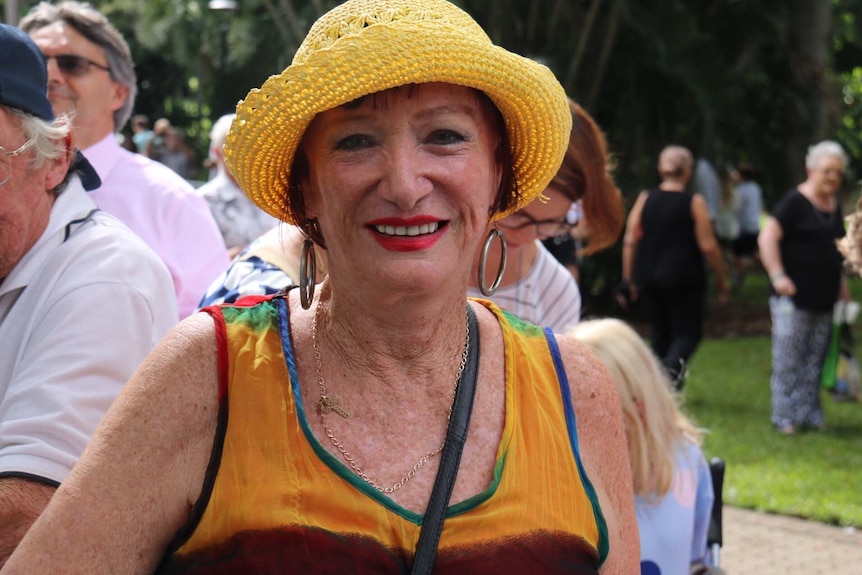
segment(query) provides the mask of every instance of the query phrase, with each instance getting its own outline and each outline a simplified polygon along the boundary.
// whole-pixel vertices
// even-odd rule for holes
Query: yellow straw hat
[[[509,191],[517,196],[507,212],[493,215],[495,220],[519,209],[540,195],[559,169],[570,139],[571,119],[566,94],[552,72],[544,66],[494,45],[479,25],[463,10],[444,0],[350,0],[329,11],[314,23],[289,67],[249,93],[237,106],[237,115],[224,144],[227,167],[249,198],[269,214],[298,225],[301,214],[291,214],[286,201],[294,155],[304,133],[315,115],[365,96],[398,86],[435,82],[442,82],[474,88],[485,93],[500,110],[508,132],[516,189]]]

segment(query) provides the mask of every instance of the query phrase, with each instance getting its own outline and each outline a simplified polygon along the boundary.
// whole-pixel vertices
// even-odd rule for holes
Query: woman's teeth
[[[410,237],[414,236],[423,235],[436,232],[439,227],[438,221],[430,224],[425,224],[417,226],[400,226],[378,225],[374,226],[377,232],[385,235],[396,236],[406,236]]]

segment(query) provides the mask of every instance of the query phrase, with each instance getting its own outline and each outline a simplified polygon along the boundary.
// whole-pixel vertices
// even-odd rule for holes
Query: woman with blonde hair
[[[671,383],[656,358],[638,334],[624,322],[616,319],[583,321],[568,332],[592,349],[610,371],[622,401],[625,429],[627,437],[641,547],[641,573],[684,574],[691,572],[704,572],[709,561],[707,553],[707,535],[714,497],[710,472],[700,448],[701,432],[679,407],[677,396],[671,391]]]

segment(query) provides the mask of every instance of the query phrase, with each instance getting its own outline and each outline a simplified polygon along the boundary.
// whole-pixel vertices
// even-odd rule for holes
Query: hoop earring
[[[306,238],[302,246],[300,265],[300,282],[299,289],[302,308],[306,310],[310,308],[314,297],[316,273],[316,255],[314,247],[314,243],[311,239]]]
[[[486,297],[490,297],[496,292],[500,285],[505,271],[507,259],[507,248],[504,233],[495,226],[489,233],[484,242],[478,268],[478,285],[481,293]],[[496,277],[490,286],[486,287],[484,282],[485,276],[487,259],[491,244],[495,239],[499,239],[501,246],[501,256],[499,268]]]

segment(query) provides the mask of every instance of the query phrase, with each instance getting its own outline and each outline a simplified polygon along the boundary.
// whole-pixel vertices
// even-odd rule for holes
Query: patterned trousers
[[[832,313],[806,310],[796,308],[791,298],[782,296],[772,296],[769,301],[772,320],[772,373],[771,377],[772,423],[777,427],[792,426],[822,427],[824,418],[820,398],[820,377],[831,333]]]

